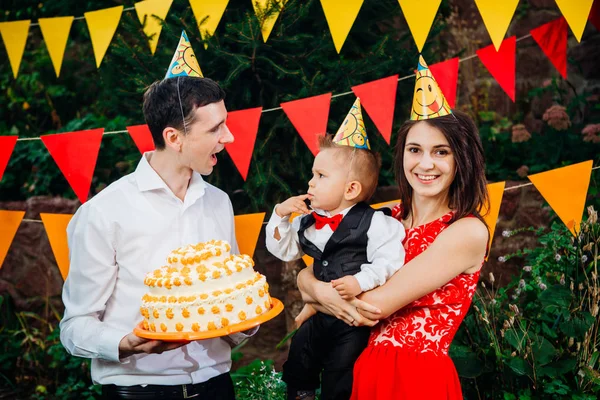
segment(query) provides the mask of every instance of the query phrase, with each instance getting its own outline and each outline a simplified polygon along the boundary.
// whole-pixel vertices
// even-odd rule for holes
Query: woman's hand
[[[378,308],[370,304],[356,298],[348,300],[342,299],[338,293],[329,283],[319,282],[323,284],[317,292],[317,301],[322,307],[321,311],[325,312],[345,322],[349,325],[358,326],[373,326],[378,323],[380,317],[378,316],[381,312]],[[318,305],[316,308],[319,309]]]

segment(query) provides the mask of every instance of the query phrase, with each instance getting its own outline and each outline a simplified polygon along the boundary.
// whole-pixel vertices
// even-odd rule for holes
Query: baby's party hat
[[[164,79],[182,76],[203,77],[203,75],[187,35],[183,30],[181,36],[181,37],[178,45]]]
[[[368,139],[361,111],[360,99],[357,98],[351,108],[345,119],[335,135],[332,141],[337,144],[342,145],[365,149],[370,149],[370,145]]]
[[[416,75],[416,80],[412,107],[410,119],[415,120],[430,119],[452,114],[451,109],[424,59],[420,55]]]

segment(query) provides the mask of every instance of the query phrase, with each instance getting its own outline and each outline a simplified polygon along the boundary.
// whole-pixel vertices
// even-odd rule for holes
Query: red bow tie
[[[320,215],[313,211],[312,214],[315,219],[315,228],[318,230],[322,228],[326,225],[330,226],[331,230],[334,231],[336,230],[343,218],[343,214],[337,214],[332,217],[328,217]]]

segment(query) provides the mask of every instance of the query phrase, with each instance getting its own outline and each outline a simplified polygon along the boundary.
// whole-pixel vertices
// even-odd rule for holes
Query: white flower
[[[518,286],[519,289],[525,288],[526,284],[524,279],[520,279]]]
[[[583,263],[587,262],[588,258],[586,255],[583,255],[581,258],[582,263]]]
[[[555,256],[555,260],[558,261],[562,260],[561,259],[561,255],[557,253]]]
[[[506,259],[504,256],[500,256],[499,258],[498,256],[498,261],[502,263],[503,263],[507,260]]]
[[[541,283],[538,285],[541,290],[546,290],[547,288],[547,286],[543,283]]]
[[[511,236],[511,232],[509,230],[505,230],[502,232],[502,236],[505,237],[509,237]]]
[[[531,272],[532,271],[532,267],[530,266],[524,266],[523,269],[523,271],[527,272]]]

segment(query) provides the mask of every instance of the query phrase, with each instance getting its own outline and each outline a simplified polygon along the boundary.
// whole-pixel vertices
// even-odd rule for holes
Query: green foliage
[[[466,398],[482,398],[476,394],[485,392],[486,399],[531,399],[596,398],[600,392],[600,377],[598,361],[600,354],[598,331],[599,325],[600,281],[598,277],[598,246],[600,242],[600,225],[595,211],[590,207],[588,220],[581,225],[581,231],[576,239],[561,223],[554,223],[550,231],[528,229],[512,232],[511,237],[526,231],[535,231],[540,245],[532,249],[521,250],[504,258],[524,257],[527,264],[507,287],[495,288],[493,274],[488,278],[488,285],[483,283],[474,300],[473,311],[465,319],[451,347],[451,353],[462,380]]]
[[[248,365],[239,369],[231,374],[234,382],[236,393],[236,398],[240,400],[286,400],[286,388],[285,384],[281,379],[281,372],[275,372],[272,360],[263,361],[257,359]]]

